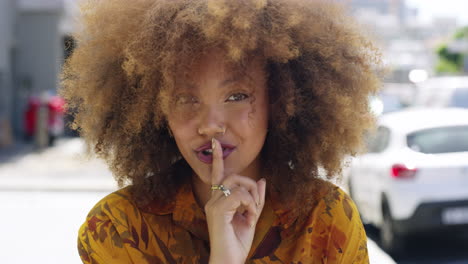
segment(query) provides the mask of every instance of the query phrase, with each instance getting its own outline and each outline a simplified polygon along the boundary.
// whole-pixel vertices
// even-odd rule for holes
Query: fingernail
[[[261,178],[261,181],[266,182],[266,179],[265,178]]]
[[[212,138],[212,151],[214,151],[216,144],[215,145],[215,140],[216,139]]]

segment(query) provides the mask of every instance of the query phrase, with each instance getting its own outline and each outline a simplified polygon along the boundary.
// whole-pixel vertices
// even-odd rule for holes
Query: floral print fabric
[[[78,249],[83,263],[142,263],[208,263],[209,255],[208,230],[204,213],[195,200],[190,183],[186,184],[178,192],[173,202],[169,204],[152,203],[144,208],[138,207],[132,200],[128,189],[124,188],[109,195],[96,204],[79,230]],[[309,263],[332,264],[336,263],[351,264],[369,263],[366,242],[366,235],[358,213],[352,200],[338,187],[332,186],[323,196],[308,218],[300,224],[287,209],[282,208],[271,199],[267,197],[264,209],[257,225],[253,244],[246,263],[286,263],[290,264]]]

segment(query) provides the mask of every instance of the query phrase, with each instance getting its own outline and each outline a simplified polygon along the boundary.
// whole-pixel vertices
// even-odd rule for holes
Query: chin
[[[195,173],[200,181],[201,181],[205,184],[210,185],[212,184],[211,180],[211,167],[206,167],[208,168],[200,168],[197,170],[192,169]],[[227,175],[238,174],[237,170],[236,170],[232,168],[225,168],[225,172],[223,177],[223,181]]]

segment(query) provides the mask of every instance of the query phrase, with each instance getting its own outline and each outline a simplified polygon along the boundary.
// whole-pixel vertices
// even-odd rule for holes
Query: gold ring
[[[214,184],[211,186],[211,190],[221,190],[226,197],[230,195],[231,194],[230,190],[223,185],[221,184]]]

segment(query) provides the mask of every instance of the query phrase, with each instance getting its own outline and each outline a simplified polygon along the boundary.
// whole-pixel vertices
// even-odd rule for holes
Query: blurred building
[[[380,47],[383,51],[384,61],[390,71],[386,82],[409,83],[409,73],[413,70],[425,70],[429,75],[433,75],[437,59],[436,50],[438,46],[452,36],[458,25],[456,19],[452,17],[435,17],[428,23],[423,23],[418,20],[418,10],[408,6],[405,0],[345,0],[350,5],[355,16],[361,23],[368,26],[369,30],[375,37],[380,44]]]
[[[352,6],[355,11],[360,12],[367,10],[368,11],[372,11],[382,15],[390,15],[393,17],[395,17],[399,24],[403,24],[409,14],[410,10],[406,6],[405,0],[349,0]]]
[[[61,0],[0,0],[0,147],[8,143],[3,141],[7,138],[20,139],[24,130],[23,124],[24,120],[23,116],[30,96],[38,96],[47,91],[53,92],[57,90],[59,72],[64,59],[64,43],[70,29],[69,23],[70,19],[66,19],[67,12],[65,12],[66,3]]]

